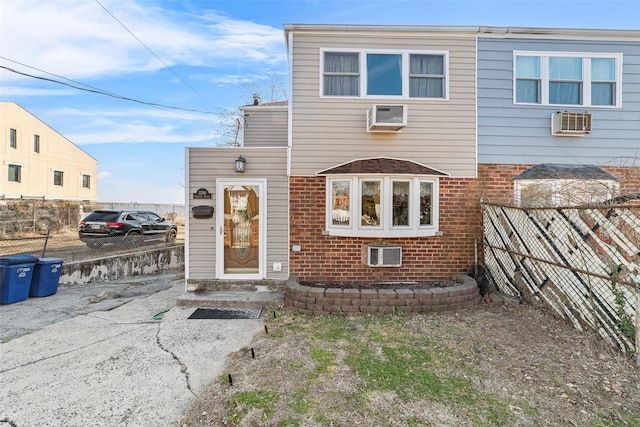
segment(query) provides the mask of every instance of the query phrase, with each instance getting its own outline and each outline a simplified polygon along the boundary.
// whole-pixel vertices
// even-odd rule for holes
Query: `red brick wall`
[[[429,282],[447,280],[454,274],[467,273],[474,262],[474,249],[477,240],[479,262],[482,263],[482,219],[479,201],[513,204],[513,178],[534,165],[516,165],[482,164],[478,166],[478,179],[440,178],[440,226],[443,236],[433,237],[380,239],[330,236],[322,236],[325,225],[325,177],[290,177],[290,245],[301,245],[301,252],[290,251],[290,275],[304,282],[353,284],[379,282],[424,281]],[[374,268],[366,266],[366,247],[372,244],[400,245],[403,253],[402,267]],[[640,193],[640,168],[636,167],[601,167],[621,179],[621,194]]]
[[[474,247],[476,239],[481,239],[481,224],[476,179],[440,179],[440,229],[444,235],[439,237],[401,238],[388,239],[323,236],[322,232],[325,228],[325,177],[290,177],[290,245],[301,245],[301,252],[291,252],[290,275],[303,282],[352,284],[380,282],[421,281],[431,282],[451,279],[453,274],[466,273],[474,261]],[[366,265],[366,247],[371,244],[401,245],[403,253],[402,267],[371,268]]]
[[[492,164],[480,164],[478,167],[478,179],[479,191],[485,202],[513,204],[513,183],[512,178],[520,174],[534,165],[514,165]],[[621,179],[620,186],[620,192],[622,195],[640,192],[640,167],[636,166],[599,166],[603,169]]]
[[[604,169],[622,180],[620,183],[620,191],[621,195],[636,193],[640,193],[640,166],[600,166]]]

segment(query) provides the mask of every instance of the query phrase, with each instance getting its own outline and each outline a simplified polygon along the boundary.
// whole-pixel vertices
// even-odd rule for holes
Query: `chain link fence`
[[[640,360],[640,346],[638,288],[640,281],[640,206],[631,205],[554,208],[523,208],[483,203],[484,241],[484,261],[491,282],[502,292],[519,297],[532,304],[545,306],[557,315],[572,322],[577,329],[593,329],[607,341]]]
[[[175,204],[150,204],[106,202],[87,204],[77,202],[34,200],[0,201],[0,256],[30,254],[39,257],[61,258],[64,262],[68,262],[100,258],[136,251],[147,250],[172,244],[184,244],[184,206]],[[82,242],[77,234],[80,221],[93,211],[98,209],[121,210],[142,210],[154,212],[166,219],[174,222],[179,226],[176,240],[170,243],[158,240],[149,242],[142,238],[132,239],[103,238],[98,242]]]

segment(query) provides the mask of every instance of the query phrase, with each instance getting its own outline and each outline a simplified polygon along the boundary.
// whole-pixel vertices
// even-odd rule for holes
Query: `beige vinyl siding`
[[[12,198],[33,197],[62,200],[97,201],[97,177],[98,161],[29,112],[14,102],[0,102],[0,159],[0,197]],[[8,168],[10,164],[21,166],[21,182],[8,182]],[[9,148],[9,139],[10,129],[17,129],[17,148]],[[63,172],[63,185],[54,185],[54,171]],[[83,175],[90,175],[90,188],[83,188]],[[34,134],[39,136],[39,152],[34,152]]]
[[[288,115],[287,108],[255,107],[251,108],[245,107],[244,112],[245,123],[244,130],[244,147],[286,147],[288,143]]]
[[[293,41],[289,48],[293,49],[292,72],[293,78],[291,175],[312,175],[319,170],[358,158],[385,156],[414,160],[458,177],[476,177],[475,54],[475,34],[461,36],[416,34],[404,33],[394,35],[393,30],[359,35],[356,30],[343,35],[338,31],[334,34],[330,31],[317,33],[293,32]],[[321,80],[320,57],[322,48],[363,49],[384,49],[402,51],[449,51],[448,99],[352,98],[336,98],[320,97]],[[366,111],[372,104],[403,104],[408,106],[407,126],[400,133],[386,134],[370,133],[366,131]]]
[[[215,217],[208,219],[194,219],[191,208],[201,205],[215,206],[216,196],[216,178],[265,178],[267,189],[267,221],[261,224],[267,227],[266,233],[267,245],[266,251],[267,263],[267,279],[287,279],[289,270],[288,257],[288,180],[286,172],[287,152],[286,146],[275,148],[188,148],[186,157],[188,165],[188,202],[187,206],[188,224],[186,231],[188,244],[187,249],[188,279],[214,279],[216,275],[216,234],[217,226]],[[242,174],[234,173],[235,160],[241,155],[246,159],[246,171]],[[192,194],[201,188],[206,188],[212,195],[212,199],[194,199]],[[272,266],[274,262],[282,263],[282,272],[274,272]]]

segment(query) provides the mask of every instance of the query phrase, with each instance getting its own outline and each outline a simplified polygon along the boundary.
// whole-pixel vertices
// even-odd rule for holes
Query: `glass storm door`
[[[219,180],[217,187],[217,224],[218,228],[217,239],[217,274],[219,278],[228,279],[232,278],[241,279],[256,279],[263,278],[263,240],[262,236],[264,212],[262,195],[264,184],[258,181],[225,181]]]

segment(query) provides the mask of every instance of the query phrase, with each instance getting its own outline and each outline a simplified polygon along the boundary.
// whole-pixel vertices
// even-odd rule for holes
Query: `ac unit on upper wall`
[[[398,132],[407,125],[407,105],[373,105],[367,112],[367,131],[372,132]]]
[[[563,111],[552,114],[552,135],[561,136],[580,136],[590,134],[592,129],[592,117],[591,113],[585,112],[573,112]]]

